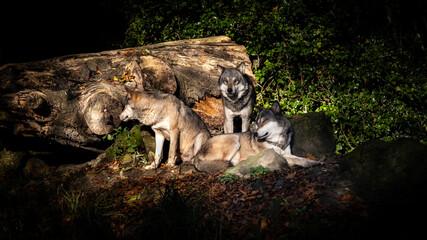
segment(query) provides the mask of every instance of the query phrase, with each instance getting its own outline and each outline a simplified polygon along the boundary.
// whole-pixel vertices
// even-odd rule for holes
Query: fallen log
[[[188,105],[193,106],[197,103],[197,111],[212,129],[222,127],[222,117],[218,123],[218,116],[222,116],[219,108],[203,112],[203,101],[210,103],[215,102],[214,106],[219,106],[220,94],[217,88],[217,80],[219,76],[216,65],[235,66],[244,61],[247,67],[246,72],[252,78],[251,63],[244,47],[233,42],[228,37],[221,36],[201,39],[192,39],[161,43],[134,48],[121,49],[101,52],[63,56],[35,62],[12,64],[7,64],[0,67],[0,127],[8,129],[17,135],[48,138],[63,144],[99,151],[99,145],[102,141],[100,136],[107,134],[120,124],[118,117],[124,106],[125,98],[124,84],[133,84],[136,88],[146,90],[157,89],[176,95]]]

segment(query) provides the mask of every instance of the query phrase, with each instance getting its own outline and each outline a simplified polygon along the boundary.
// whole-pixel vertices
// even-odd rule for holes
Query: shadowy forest
[[[422,226],[424,192],[422,184],[408,190],[403,182],[379,178],[387,171],[361,164],[361,169],[373,168],[363,186],[373,183],[381,185],[375,196],[354,191],[353,186],[338,175],[340,158],[357,151],[357,147],[371,140],[383,140],[388,142],[409,137],[419,151],[424,151],[427,138],[427,2],[422,0],[345,0],[267,0],[263,1],[247,0],[196,0],[176,1],[128,0],[78,1],[51,3],[30,2],[23,5],[14,1],[1,17],[0,64],[35,61],[64,55],[133,47],[176,40],[225,35],[237,43],[246,47],[256,79],[257,106],[267,108],[276,100],[287,115],[322,111],[331,119],[336,145],[336,159],[324,166],[312,169],[286,169],[282,172],[271,172],[267,169],[253,169],[249,181],[225,175],[198,173],[188,165],[177,170],[162,168],[154,175],[143,174],[141,170],[146,162],[139,127],[121,126],[103,137],[112,145],[106,153],[114,156],[93,168],[47,175],[49,167],[32,177],[22,173],[7,172],[0,177],[0,239],[170,239],[175,238],[200,239],[358,239],[364,237],[419,236],[411,230]],[[52,156],[47,146],[67,153],[67,147],[47,144],[36,150],[23,154],[5,149],[12,144],[30,146],[40,144],[33,140],[18,140],[0,128],[0,158],[42,158],[49,164],[61,159],[75,164],[75,159],[96,159],[95,153],[88,157],[84,151],[64,156],[57,152]],[[417,161],[425,161],[425,156],[415,154]],[[391,193],[396,185],[400,190]],[[410,172],[404,178],[411,179]]]

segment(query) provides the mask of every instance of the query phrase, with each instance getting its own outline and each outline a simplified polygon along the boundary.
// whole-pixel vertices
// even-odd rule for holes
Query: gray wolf
[[[250,119],[254,106],[256,96],[253,84],[251,80],[244,72],[245,64],[241,63],[237,68],[226,68],[218,65],[218,70],[221,74],[218,81],[218,87],[221,93],[224,112],[224,133],[231,133],[235,132],[235,127],[233,121],[235,117],[241,117],[241,131],[244,132],[249,131]]]
[[[270,109],[265,109],[260,112],[255,123],[254,128],[251,132],[238,133],[217,135],[211,138],[203,145],[198,153],[193,160],[193,163],[198,170],[212,172],[218,170],[222,170],[230,166],[235,165],[251,156],[255,155],[264,150],[270,148],[274,149],[277,153],[285,158],[291,167],[296,165],[306,167],[312,166],[321,163],[320,161],[315,161],[292,155],[291,150],[291,141],[293,132],[289,120],[281,113],[279,104],[275,102]]]
[[[151,91],[135,91],[125,88],[128,93],[127,98],[127,102],[123,111],[119,116],[120,120],[125,121],[136,119],[143,125],[151,126],[155,134],[156,149],[154,162],[145,168],[148,169],[158,168],[161,162],[163,146],[165,139],[169,141],[170,145],[167,163],[168,166],[175,166],[178,152],[182,161],[189,161],[194,157],[201,147],[210,137],[209,133],[206,126],[199,116],[194,112],[180,100],[172,95],[155,90]]]

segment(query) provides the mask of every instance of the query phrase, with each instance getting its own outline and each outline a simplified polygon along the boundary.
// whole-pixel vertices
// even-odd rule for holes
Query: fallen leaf
[[[347,193],[343,195],[340,199],[340,201],[348,202],[349,201],[353,199],[353,196],[351,194]]]
[[[262,230],[263,230],[267,229],[268,225],[267,220],[266,222],[265,218],[262,218],[261,221],[260,226]]]

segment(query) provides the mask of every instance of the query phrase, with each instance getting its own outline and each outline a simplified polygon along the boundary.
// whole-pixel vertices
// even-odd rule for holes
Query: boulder
[[[280,170],[287,166],[286,159],[279,155],[272,149],[266,149],[254,156],[249,157],[245,160],[233,167],[228,168],[223,174],[235,174],[240,177],[245,178],[249,178],[249,173],[250,169],[258,166],[262,166],[266,168],[270,169],[270,171]]]
[[[391,142],[387,142],[380,140],[373,140],[363,144],[350,153],[343,157],[340,162],[343,177],[348,179],[355,185],[355,189],[367,199],[377,201],[389,199],[392,197],[401,196],[409,194],[416,194],[418,195],[424,191],[427,180],[427,146],[418,142],[417,140],[403,138]]]
[[[292,142],[292,153],[297,156],[303,157],[320,159],[324,157],[329,159],[334,157],[336,148],[333,127],[330,119],[322,112],[310,112],[312,113],[299,114],[288,117],[294,131]]]

